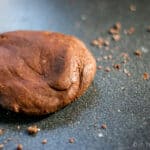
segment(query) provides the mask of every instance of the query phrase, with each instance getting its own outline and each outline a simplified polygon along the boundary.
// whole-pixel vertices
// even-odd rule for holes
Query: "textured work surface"
[[[1,109],[0,112],[0,128],[5,128],[5,134],[0,137],[0,143],[2,143],[8,138],[12,137],[14,139],[6,144],[5,143],[4,149],[9,150],[14,150],[19,142],[23,145],[25,150],[35,149],[40,150],[47,149],[51,150],[55,149],[62,150],[74,150],[78,149],[85,150],[96,150],[102,149],[107,150],[150,149],[150,80],[143,80],[141,75],[145,72],[150,73],[150,33],[146,32],[146,27],[150,25],[150,21],[149,17],[150,11],[149,7],[150,3],[149,0],[137,1],[133,1],[129,0],[123,1],[116,0],[112,1],[108,0],[60,0],[35,0],[31,1],[27,0],[7,0],[3,1],[1,0],[0,11],[0,32],[22,29],[45,30],[49,30],[63,32],[69,34],[74,34],[84,41],[96,57],[112,54],[113,60],[104,60],[98,63],[99,65],[111,67],[113,61],[117,63],[122,63],[118,56],[123,52],[127,52],[130,56],[130,61],[123,66],[131,72],[131,77],[126,76],[122,71],[117,71],[113,70],[108,73],[98,69],[94,82],[85,94],[80,99],[56,113],[42,118],[29,118],[25,116],[19,116]],[[107,32],[108,28],[112,26],[117,21],[121,21],[123,30],[134,26],[136,31],[133,35],[129,36],[125,35],[121,30],[121,40],[117,42],[110,41],[110,50],[107,51],[103,48],[99,49],[91,46],[90,41],[99,36],[105,37],[110,37]],[[26,132],[26,128],[34,123],[42,130],[35,136],[29,136]],[[137,58],[133,53],[135,49],[140,49],[144,52],[141,58]],[[137,8],[136,12],[129,11],[129,5],[133,3]],[[71,144],[67,141],[71,137],[75,137],[75,143]],[[107,123],[107,129],[101,129],[101,124]],[[46,138],[49,141],[44,146],[41,141]],[[20,130],[16,129],[19,124],[20,126]]]

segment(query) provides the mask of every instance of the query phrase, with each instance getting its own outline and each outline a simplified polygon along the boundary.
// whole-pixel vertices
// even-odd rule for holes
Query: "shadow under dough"
[[[77,100],[69,105],[58,111],[54,113],[48,115],[40,116],[30,116],[23,114],[18,114],[8,110],[4,109],[0,107],[0,125],[3,124],[2,126],[4,126],[6,123],[8,127],[9,125],[9,129],[13,128],[15,124],[16,125],[17,124],[21,126],[32,124],[35,124],[39,126],[40,128],[45,129],[52,129],[56,128],[60,126],[67,125],[71,123],[76,122],[77,118],[81,115],[82,112],[89,108],[89,109],[95,106],[93,105],[95,97],[99,97],[99,93],[96,84],[93,82],[92,84],[83,96],[82,96]],[[97,91],[94,90],[97,89]]]

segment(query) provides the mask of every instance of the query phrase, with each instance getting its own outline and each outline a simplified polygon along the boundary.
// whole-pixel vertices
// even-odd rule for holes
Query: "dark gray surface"
[[[113,53],[113,61],[106,61],[97,62],[103,66],[111,66],[113,62],[119,63],[122,61],[118,58],[121,52],[128,52],[131,59],[124,67],[128,69],[131,72],[132,76],[128,77],[121,71],[119,72],[114,70],[109,73],[103,71],[97,71],[97,72],[94,82],[85,94],[77,101],[54,114],[40,118],[30,118],[26,116],[19,116],[1,109],[0,112],[0,128],[4,128],[6,131],[4,135],[0,137],[0,143],[11,136],[14,139],[6,144],[4,149],[9,150],[15,149],[18,143],[23,144],[25,150],[29,150],[33,149],[42,150],[77,150],[127,150],[131,149],[134,150],[138,149],[141,150],[150,149],[150,80],[146,81],[142,80],[142,74],[146,71],[150,73],[150,33],[146,32],[145,28],[150,24],[150,1],[148,0],[137,1],[133,0],[59,0],[5,0],[0,0],[0,32],[22,29],[43,30],[48,30],[61,32],[76,35],[85,42],[95,56],[96,57],[106,55]],[[122,40],[116,43],[112,41],[110,46],[110,50],[99,49],[90,46],[90,41],[98,36],[107,37],[111,37],[107,33],[108,28],[113,25],[116,21],[120,21],[124,29],[134,26],[136,30],[135,34],[129,36],[125,35],[121,32]],[[26,128],[33,124],[37,124],[41,130],[35,137],[29,136],[26,132]],[[143,55],[141,60],[134,56],[133,51],[136,49],[143,49]],[[129,6],[131,3],[136,4],[137,8],[137,12],[129,12]],[[75,143],[71,144],[67,141],[71,137],[75,137]],[[102,123],[106,123],[108,127],[104,130],[100,128]],[[44,145],[41,144],[42,139],[47,138],[48,143]],[[21,128],[21,130],[16,129],[19,124]],[[120,50],[114,50],[117,45]],[[95,88],[97,92],[93,92]]]

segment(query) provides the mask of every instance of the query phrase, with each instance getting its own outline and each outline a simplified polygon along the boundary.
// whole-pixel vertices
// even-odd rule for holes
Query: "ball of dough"
[[[96,63],[94,58],[83,43],[78,39],[73,36],[63,34],[54,32],[34,31],[13,31],[0,34],[0,105],[5,108],[11,110],[15,112],[19,112],[31,115],[42,115],[54,112],[67,105],[83,94],[84,91],[88,88],[94,77],[96,70]]]

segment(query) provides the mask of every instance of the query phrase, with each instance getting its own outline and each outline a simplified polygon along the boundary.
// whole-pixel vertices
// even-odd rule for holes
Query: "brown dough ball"
[[[82,42],[76,38],[72,36],[59,33],[39,31],[14,31],[0,34],[0,105],[5,108],[9,109],[16,112],[22,112],[26,114],[33,115],[42,115],[54,112],[70,103],[83,94],[83,93],[88,87],[92,81],[94,77],[96,70],[96,64],[95,60],[91,54]]]

